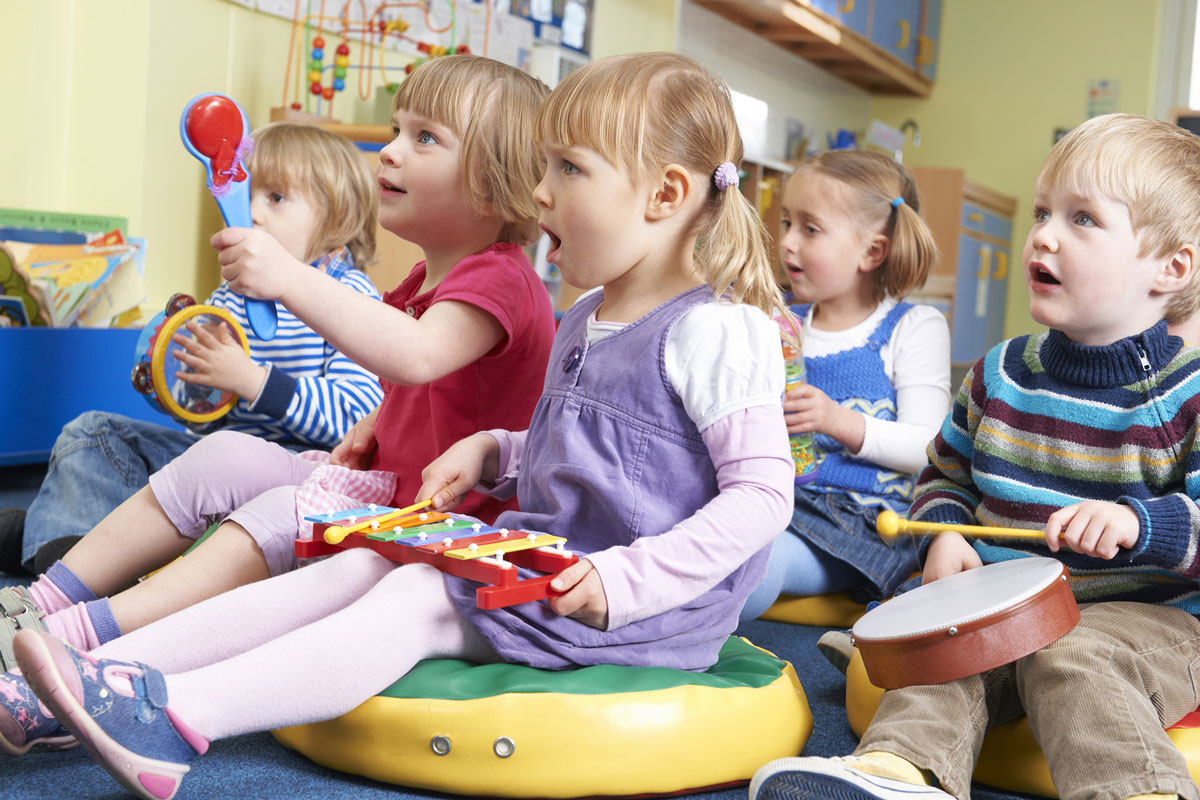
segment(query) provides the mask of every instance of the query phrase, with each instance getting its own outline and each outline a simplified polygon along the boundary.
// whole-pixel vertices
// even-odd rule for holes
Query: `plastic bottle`
[[[806,483],[815,479],[818,467],[812,432],[789,434],[792,457],[795,465],[795,484]],[[796,345],[785,335],[781,339],[785,368],[785,390],[790,390],[805,383],[805,369],[803,357],[798,335]]]

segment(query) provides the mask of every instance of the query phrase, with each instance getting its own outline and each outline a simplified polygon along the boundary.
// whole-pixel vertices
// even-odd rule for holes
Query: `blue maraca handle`
[[[228,190],[221,194],[213,194],[227,227],[253,227],[250,210],[249,180],[243,181],[231,181]],[[267,341],[273,339],[277,331],[278,317],[275,301],[245,298],[246,313],[251,329],[260,340]]]
[[[253,228],[250,206],[250,175],[246,170],[246,179],[241,181],[229,180],[227,189],[223,192],[213,192],[213,170],[210,158],[197,150],[188,133],[187,126],[188,116],[195,104],[199,101],[215,95],[230,101],[237,108],[242,120],[242,135],[247,137],[249,129],[245,113],[237,103],[227,96],[214,93],[204,93],[195,97],[186,105],[180,121],[180,135],[185,148],[205,166],[207,175],[207,185],[218,206],[227,227]],[[269,341],[276,335],[278,320],[277,310],[274,301],[245,298],[246,313],[251,329],[260,340]]]

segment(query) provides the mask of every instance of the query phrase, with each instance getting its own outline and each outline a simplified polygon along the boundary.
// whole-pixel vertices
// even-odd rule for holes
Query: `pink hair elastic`
[[[714,173],[713,179],[716,186],[719,191],[723,191],[732,186],[737,186],[739,181],[737,168],[732,162],[726,161],[717,167]]]
[[[230,179],[234,176],[246,157],[253,153],[255,145],[253,138],[249,136],[243,136],[236,148],[229,169],[225,170],[219,170],[219,174],[228,176]],[[215,196],[228,192],[234,181],[227,180],[219,185],[214,184],[209,191]]]

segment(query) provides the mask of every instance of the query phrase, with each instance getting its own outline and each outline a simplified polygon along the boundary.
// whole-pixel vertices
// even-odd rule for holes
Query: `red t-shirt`
[[[553,312],[546,289],[519,246],[501,242],[459,262],[434,290],[416,295],[425,277],[425,262],[420,262],[397,288],[385,294],[383,301],[418,318],[435,302],[450,300],[470,304],[491,314],[501,325],[507,337],[489,353],[474,362],[427,385],[401,386],[382,379],[384,394],[375,429],[378,448],[369,468],[390,471],[398,476],[393,506],[411,505],[421,485],[421,470],[458,440],[480,431],[496,428],[519,431],[527,428],[541,391],[555,329]],[[503,501],[471,491],[455,511],[476,516],[489,524],[502,511],[516,507],[516,499]]]

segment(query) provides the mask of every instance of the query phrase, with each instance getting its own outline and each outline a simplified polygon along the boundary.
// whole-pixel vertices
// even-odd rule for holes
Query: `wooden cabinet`
[[[946,313],[951,323],[951,362],[959,367],[972,364],[992,346],[1003,339],[1008,276],[1020,273],[1018,252],[1014,263],[1012,232],[1016,200],[968,180],[962,170],[954,168],[911,167],[920,195],[922,212],[942,253],[924,288],[914,299],[934,305]]]
[[[692,0],[699,5],[812,62],[843,80],[877,94],[929,96],[935,75],[943,0]]]

